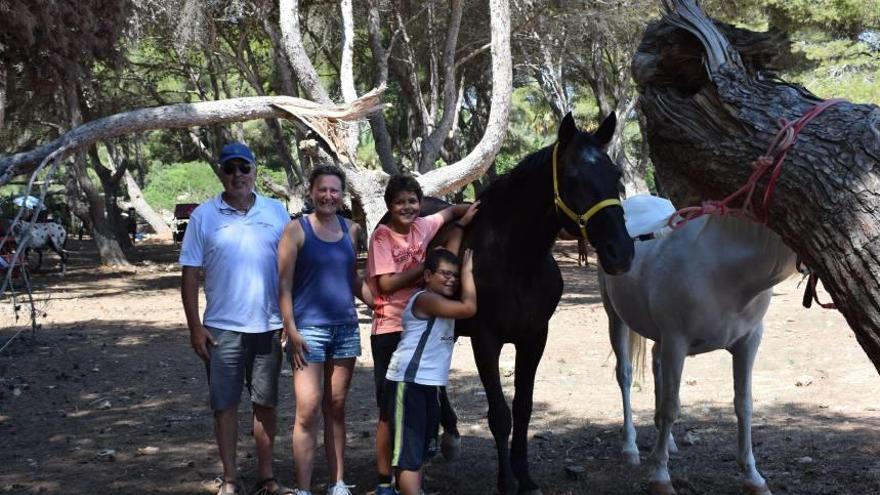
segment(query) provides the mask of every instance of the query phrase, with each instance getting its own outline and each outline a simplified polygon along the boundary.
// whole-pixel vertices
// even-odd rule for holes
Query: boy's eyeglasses
[[[439,275],[445,279],[456,279],[459,277],[459,273],[457,272],[446,270],[438,270],[434,272],[435,274]]]
[[[225,162],[221,167],[222,171],[227,175],[233,175],[236,169],[242,174],[245,175],[249,174],[252,168],[251,164],[244,162],[235,163],[233,162]]]

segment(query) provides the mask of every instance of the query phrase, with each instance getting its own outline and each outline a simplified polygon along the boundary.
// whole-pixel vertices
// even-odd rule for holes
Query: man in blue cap
[[[224,472],[218,495],[243,494],[236,463],[238,409],[243,385],[247,384],[253,407],[253,428],[258,460],[257,493],[262,495],[289,494],[294,492],[282,486],[275,479],[272,470],[273,449],[276,426],[277,385],[281,362],[280,333],[282,323],[278,303],[277,244],[290,217],[284,206],[278,201],[258,195],[255,191],[256,162],[250,149],[242,143],[231,143],[224,147],[219,159],[220,177],[224,191],[195,209],[190,218],[181,247],[180,262],[182,266],[182,297],[192,348],[205,363],[208,374],[211,407],[214,413],[214,429]],[[202,319],[199,314],[199,269],[204,271],[206,307]]]

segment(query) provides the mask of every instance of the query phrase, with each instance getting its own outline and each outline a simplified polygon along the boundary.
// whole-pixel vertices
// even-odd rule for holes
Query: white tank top
[[[431,386],[447,386],[454,341],[454,319],[440,317],[420,318],[413,314],[413,305],[417,298],[426,291],[422,290],[415,293],[409,300],[402,315],[403,330],[400,342],[392,356],[386,376],[389,381],[408,382]]]

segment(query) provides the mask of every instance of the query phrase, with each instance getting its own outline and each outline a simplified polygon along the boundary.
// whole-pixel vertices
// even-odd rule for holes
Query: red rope
[[[690,221],[707,214],[724,215],[742,215],[762,224],[767,224],[769,213],[769,204],[779,178],[784,160],[788,152],[805,126],[828,108],[846,100],[840,99],[829,99],[810,108],[797,120],[790,122],[783,118],[779,120],[780,129],[769,145],[766,153],[758,157],[753,164],[755,170],[743,186],[722,200],[712,200],[704,202],[701,206],[686,207],[679,210],[670,217],[668,224],[672,229],[678,229]],[[760,180],[772,168],[759,212],[754,212],[752,198]],[[744,195],[742,208],[733,208],[729,205],[736,199]]]

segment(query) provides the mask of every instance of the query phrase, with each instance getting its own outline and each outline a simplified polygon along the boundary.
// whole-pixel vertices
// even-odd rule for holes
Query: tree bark
[[[641,93],[641,106],[647,121],[647,133],[657,176],[664,189],[680,207],[704,199],[721,199],[740,187],[752,173],[751,162],[764,153],[778,131],[778,119],[796,120],[820,100],[801,88],[771,78],[763,72],[763,58],[736,48],[746,45],[742,38],[729,42],[716,25],[703,14],[692,0],[673,0],[663,21],[650,25],[633,60],[632,71]],[[768,208],[767,223],[820,277],[870,359],[880,372],[880,181],[880,107],[846,102],[830,107],[803,129],[787,157]],[[754,198],[763,198],[766,180],[760,183]]]

